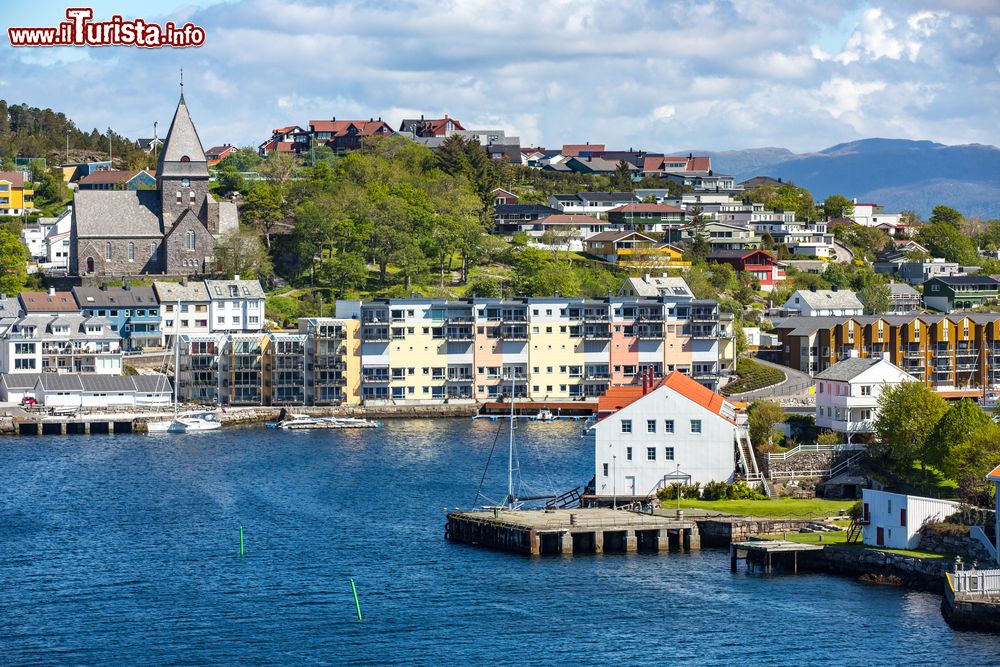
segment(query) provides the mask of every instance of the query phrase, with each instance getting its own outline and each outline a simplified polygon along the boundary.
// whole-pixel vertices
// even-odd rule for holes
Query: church
[[[158,158],[155,190],[78,190],[75,195],[72,215],[70,273],[77,276],[118,277],[144,274],[182,276],[212,274],[216,267],[214,252],[217,238],[238,228],[238,211],[235,203],[215,200],[209,192],[209,173],[205,154],[182,93],[167,135]]]

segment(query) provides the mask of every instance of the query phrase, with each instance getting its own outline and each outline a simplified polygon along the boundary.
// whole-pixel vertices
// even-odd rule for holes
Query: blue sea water
[[[285,432],[246,427],[192,435],[24,437],[0,440],[0,664],[381,664],[504,664],[893,665],[996,665],[997,637],[952,631],[941,619],[938,596],[826,576],[730,574],[726,552],[529,558],[447,543],[443,537],[445,508],[470,507],[500,423],[466,420],[399,420],[375,431]],[[519,424],[518,440],[524,492],[565,490],[590,479],[592,454],[573,423]],[[484,488],[498,499],[506,485],[506,440],[502,434]],[[349,579],[356,579],[364,620],[358,624]],[[245,526],[245,557],[239,558],[239,525]]]

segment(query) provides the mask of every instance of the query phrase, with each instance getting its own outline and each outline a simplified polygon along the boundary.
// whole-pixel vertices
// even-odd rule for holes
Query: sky
[[[180,68],[184,69],[185,97],[205,147],[218,144],[256,145],[269,137],[272,128],[320,119],[381,117],[397,128],[402,117],[451,115],[468,128],[500,128],[521,138],[521,146],[593,142],[617,149],[674,150],[731,150],[775,145],[803,153],[866,137],[927,139],[949,144],[1000,143],[1000,0],[961,0],[858,3],[823,0],[508,0],[415,0],[371,2],[309,2],[302,0],[199,1],[144,3],[92,0],[96,21],[118,13],[161,23],[190,21],[206,29],[205,45],[189,49],[110,47],[12,48],[4,30],[0,42],[0,98],[64,112],[83,129],[111,127],[128,137],[151,136],[154,120],[164,134],[177,100]],[[3,26],[53,26],[65,18],[63,5],[20,2],[4,8]]]

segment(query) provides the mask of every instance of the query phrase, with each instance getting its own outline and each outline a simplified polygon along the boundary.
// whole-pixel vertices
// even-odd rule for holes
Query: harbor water
[[[0,439],[0,664],[438,664],[518,664],[899,665],[997,665],[997,637],[952,631],[941,618],[938,596],[821,575],[730,574],[726,552],[708,549],[690,553],[530,558],[448,543],[443,537],[445,508],[471,507],[493,445],[495,449],[480,505],[500,499],[506,487],[507,442],[503,422],[456,419],[388,421],[378,430],[281,432],[262,428],[241,428],[186,435],[48,436]],[[593,456],[576,423],[518,423],[518,453],[524,495],[563,491],[591,479]],[[359,624],[349,579],[356,581],[363,621]],[[240,557],[240,525],[244,532],[245,555]]]

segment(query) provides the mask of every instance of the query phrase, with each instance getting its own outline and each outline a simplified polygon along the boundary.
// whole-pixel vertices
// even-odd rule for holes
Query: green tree
[[[342,298],[347,292],[364,287],[367,279],[368,273],[363,257],[356,253],[346,252],[340,252],[322,261],[317,271],[317,275],[319,284],[332,289],[338,298]]]
[[[917,240],[926,247],[933,257],[942,257],[948,261],[966,265],[975,263],[978,257],[975,245],[971,239],[963,235],[954,224],[944,221],[939,221],[921,227],[917,233]]]
[[[964,465],[952,456],[953,451],[971,437],[973,433],[994,422],[973,400],[966,398],[952,404],[937,424],[928,442],[926,453],[927,462],[939,469],[952,479],[959,479],[965,470]]]
[[[720,292],[731,290],[736,283],[736,273],[730,264],[720,263],[711,266],[711,282],[713,287]]]
[[[260,156],[255,148],[251,146],[246,146],[238,149],[228,155],[218,163],[217,167],[220,171],[230,166],[238,172],[251,172],[255,170],[263,160]]]
[[[938,205],[933,208],[932,213],[928,221],[931,224],[942,223],[957,227],[959,223],[963,220],[962,214],[954,209],[944,205]]]
[[[244,203],[240,210],[243,220],[255,226],[262,235],[269,251],[272,245],[272,237],[277,226],[285,219],[284,200],[280,184],[268,182],[256,182],[244,199]]]
[[[829,283],[831,287],[836,287],[839,289],[848,288],[850,281],[847,271],[842,263],[836,262],[830,262],[825,268],[822,275],[825,280]]]
[[[950,450],[948,469],[953,471],[959,484],[959,495],[976,504],[980,503],[989,498],[992,484],[985,481],[986,476],[1000,460],[1000,425],[990,422],[971,432],[965,440]]]
[[[22,243],[18,234],[6,225],[0,228],[0,292],[8,294],[18,294],[24,289],[27,279],[27,262],[29,258],[27,249]]]
[[[866,315],[873,315],[886,313],[891,306],[891,289],[887,284],[880,282],[872,282],[862,287],[856,294],[864,306],[864,311]]]
[[[891,467],[900,473],[907,474],[918,460],[925,474],[929,451],[929,440],[938,422],[948,409],[946,401],[920,382],[904,382],[894,386],[884,386],[878,400],[878,414],[873,425],[879,443],[871,450],[878,455]]]
[[[773,236],[770,232],[764,232],[761,237],[761,249],[768,251],[773,251],[775,248],[775,240]]]
[[[755,447],[759,447],[765,444],[773,446],[775,439],[780,436],[775,429],[775,425],[783,421],[785,417],[783,410],[778,404],[771,401],[757,400],[750,404],[747,411],[749,432],[750,438]]]
[[[822,214],[826,219],[841,218],[851,218],[854,214],[854,206],[852,201],[841,195],[837,194],[828,196],[824,201],[822,205]]]
[[[706,220],[701,207],[696,205],[688,209],[687,214],[691,231],[690,252],[692,260],[696,261],[700,259],[704,259],[711,251],[711,247],[706,229]]]
[[[632,178],[632,171],[629,164],[624,160],[620,160],[617,164],[614,174],[611,177],[611,186],[614,191],[619,192],[632,192],[634,188]]]
[[[218,191],[224,194],[232,192],[246,192],[246,183],[243,177],[240,173],[234,166],[230,164],[219,170],[217,176]]]
[[[244,279],[268,279],[274,274],[271,260],[258,235],[250,230],[243,228],[229,233],[221,237],[216,244],[216,258],[221,272],[231,278],[237,275]]]
[[[497,298],[502,296],[499,282],[495,278],[488,276],[483,276],[476,279],[471,283],[468,294],[472,297],[485,298]]]

